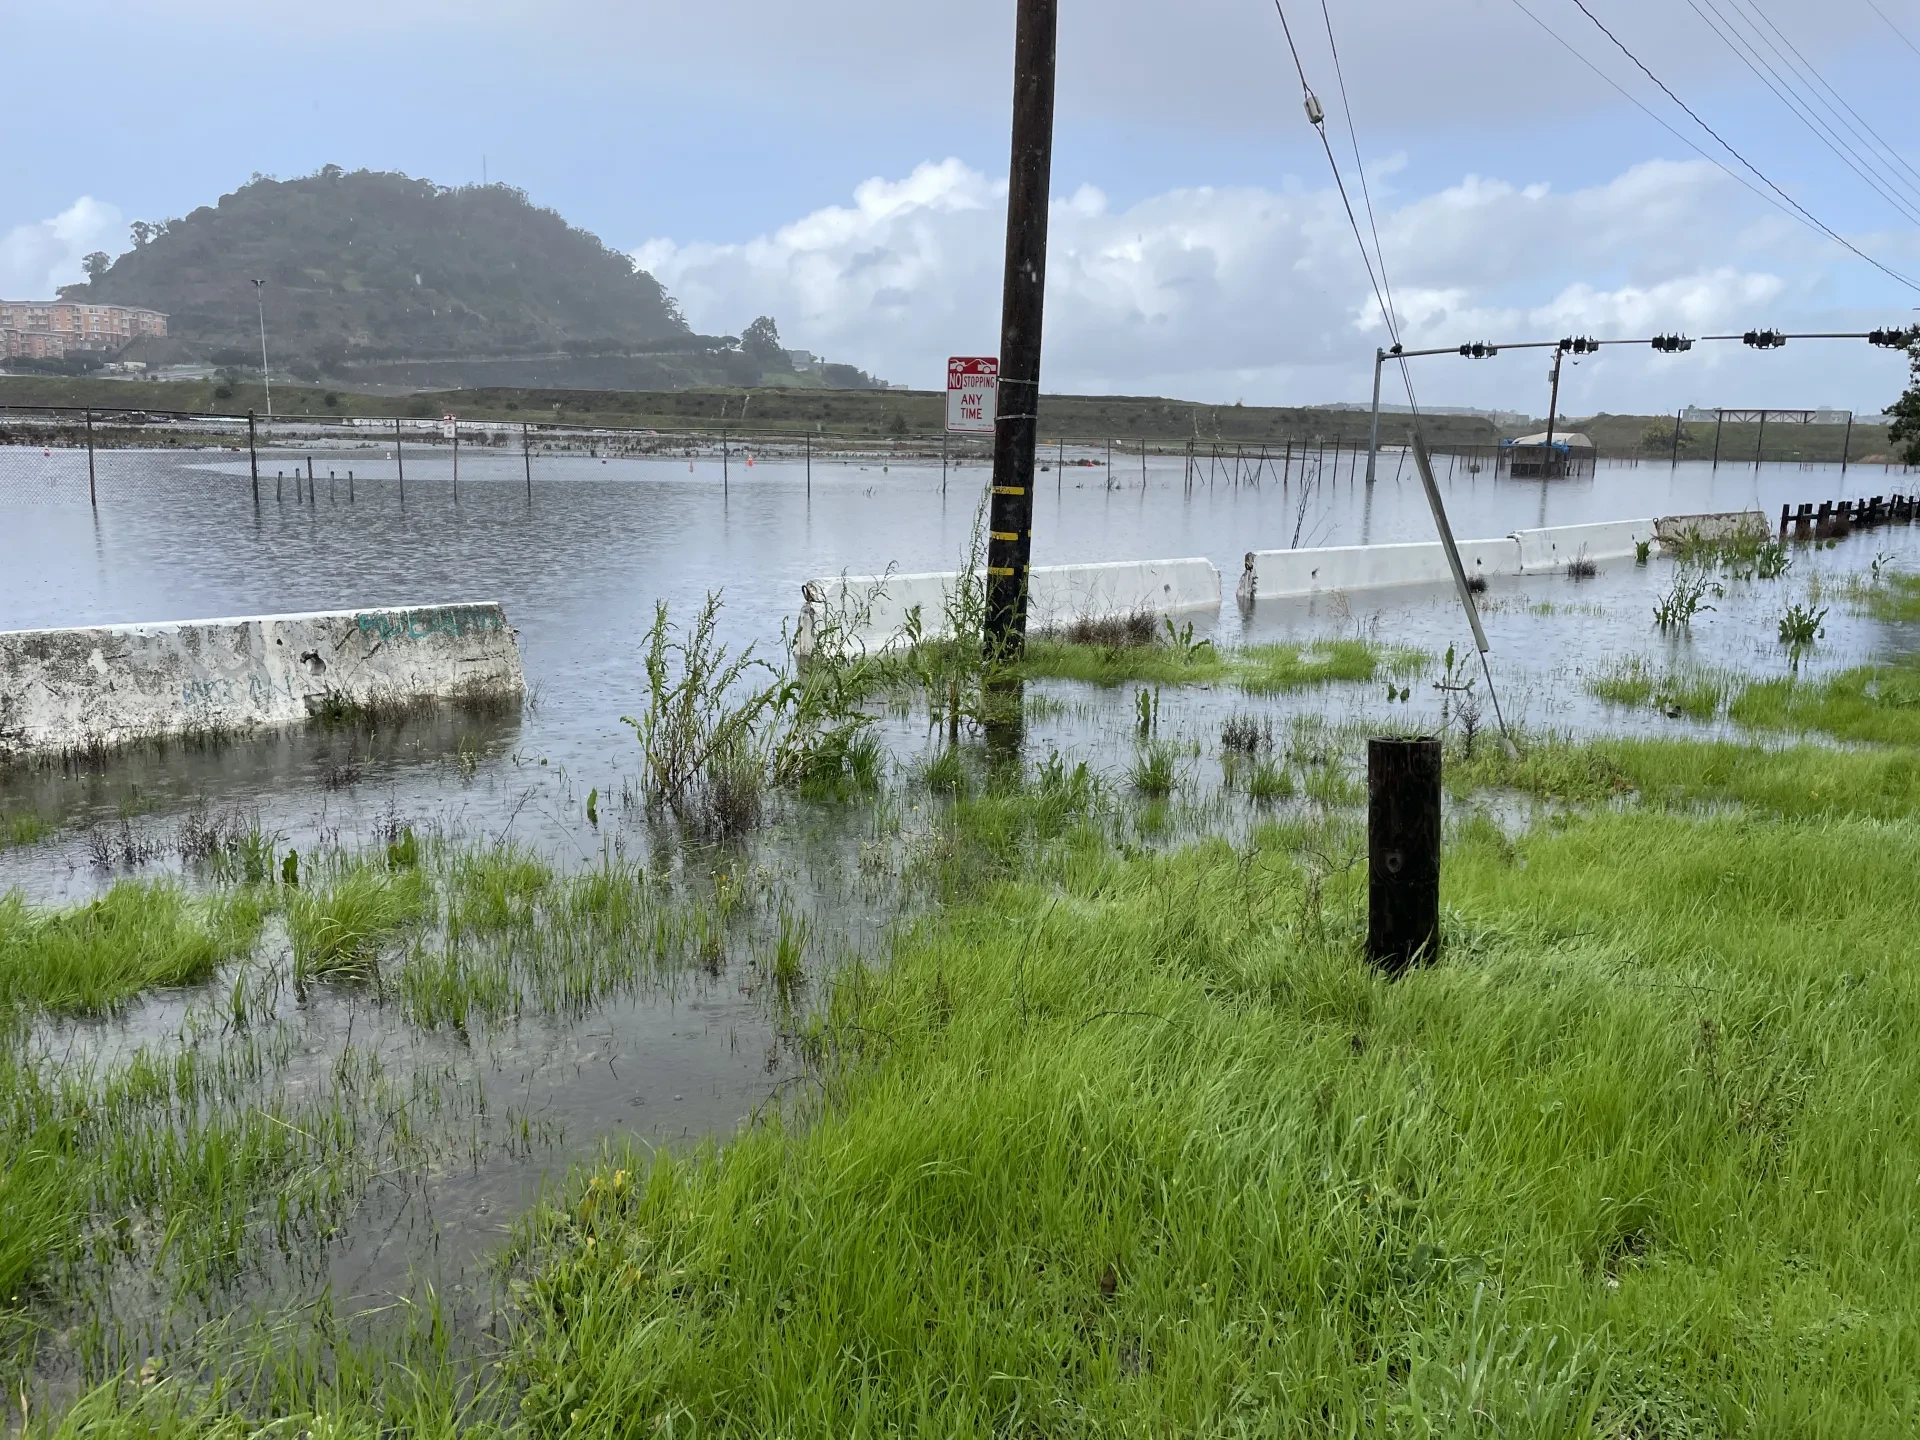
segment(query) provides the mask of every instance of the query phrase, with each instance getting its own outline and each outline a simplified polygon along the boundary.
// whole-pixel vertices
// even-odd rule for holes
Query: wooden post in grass
[[[1396,977],[1414,963],[1432,963],[1439,947],[1439,902],[1442,746],[1437,737],[1369,739],[1368,745],[1369,835],[1369,959]]]

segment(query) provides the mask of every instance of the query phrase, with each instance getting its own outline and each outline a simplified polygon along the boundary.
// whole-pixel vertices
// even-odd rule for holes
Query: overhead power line
[[[1906,46],[1920,57],[1920,45],[1916,45],[1885,13],[1874,0],[1864,0],[1868,6]]]
[[[1393,294],[1361,153],[1327,1],[1321,0],[1323,18],[1356,168],[1359,179],[1382,284],[1385,292],[1386,322],[1390,337],[1397,346],[1400,342]]]
[[[1602,69],[1519,0],[1510,0],[1517,9],[1591,72],[1677,140],[1758,198],[1799,224],[1819,234],[1825,234],[1809,218],[1792,208],[1771,192],[1761,188],[1673,125]]]
[[[1877,157],[1863,157],[1831,125],[1816,114],[1808,96],[1800,91],[1794,78],[1784,75],[1770,63],[1748,36],[1711,0],[1687,0],[1689,7],[1715,35],[1806,128],[1873,191],[1913,224],[1920,225],[1920,213],[1911,200],[1893,193],[1886,179],[1877,172]],[[1894,183],[1907,183],[1896,175]],[[1762,34],[1761,41],[1770,45]]]
[[[1867,136],[1892,165],[1920,183],[1920,170],[1912,164],[1854,108],[1844,95],[1825,78],[1800,49],[1760,7],[1758,0],[1745,0],[1745,5],[1787,48],[1802,71],[1813,79],[1861,128],[1856,129],[1850,124],[1846,128],[1865,143]],[[1839,114],[1829,106],[1830,113]]]
[[[1573,0],[1574,5],[1651,81],[1745,168],[1821,232],[1850,252],[1907,288],[1920,294],[1920,283],[1886,265],[1862,250],[1826,224],[1790,196],[1725,139],[1663,81],[1589,9],[1584,0]]]

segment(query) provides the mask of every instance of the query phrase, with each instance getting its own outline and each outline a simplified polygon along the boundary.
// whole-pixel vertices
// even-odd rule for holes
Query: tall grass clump
[[[377,976],[381,959],[411,930],[433,914],[435,896],[427,877],[418,869],[395,870],[384,864],[352,861],[323,883],[310,876],[309,887],[292,891],[286,903],[286,926],[292,945],[295,979],[302,982],[322,979],[365,980]]]
[[[726,833],[738,833],[760,823],[768,785],[789,786],[818,799],[871,793],[880,782],[884,751],[870,731],[874,718],[862,708],[891,667],[857,652],[847,642],[846,628],[829,619],[816,635],[812,660],[778,668],[756,657],[752,644],[735,655],[717,636],[722,597],[710,591],[689,627],[674,623],[664,602],[658,602],[646,649],[647,707],[639,717],[622,717],[640,739],[648,795],[683,820]]]
[[[1150,799],[1164,798],[1172,792],[1179,780],[1180,769],[1178,748],[1170,742],[1157,740],[1146,743],[1138,749],[1129,770],[1129,780],[1134,790]]]
[[[102,1013],[149,989],[190,984],[206,979],[218,965],[249,948],[259,933],[264,910],[258,899],[247,892],[194,899],[176,882],[122,880],[96,900],[74,909],[43,911],[30,907],[18,890],[0,896],[0,1010],[17,1007],[75,1013]]]

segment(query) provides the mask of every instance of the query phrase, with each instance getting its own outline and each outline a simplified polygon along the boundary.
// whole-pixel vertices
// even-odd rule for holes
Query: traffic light
[[[1872,330],[1868,335],[1869,343],[1876,346],[1895,349],[1906,349],[1920,339],[1920,326],[1905,329],[1897,328]]]
[[[1459,347],[1459,353],[1462,357],[1473,358],[1491,358],[1499,354],[1497,346],[1483,342],[1474,342],[1470,344],[1464,344]]]
[[[1567,337],[1560,340],[1559,347],[1560,351],[1578,354],[1597,353],[1602,343],[1590,337]]]
[[[1763,349],[1784,348],[1787,338],[1780,332],[1773,330],[1763,330],[1757,331],[1749,330],[1742,335],[1743,343],[1752,348]]]
[[[1653,350],[1669,353],[1690,351],[1694,343],[1692,339],[1678,334],[1664,334],[1653,337],[1650,343]]]

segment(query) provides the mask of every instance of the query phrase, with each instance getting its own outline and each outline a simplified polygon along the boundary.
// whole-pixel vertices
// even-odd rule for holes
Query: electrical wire
[[[1882,178],[1866,169],[1852,147],[1834,133],[1833,128],[1813,114],[1805,96],[1799,93],[1792,81],[1781,75],[1712,0],[1687,0],[1688,6],[1716,36],[1807,129],[1872,190],[1909,221],[1920,226],[1920,211],[1915,210],[1911,202],[1893,194]]]
[[[1906,46],[1920,57],[1920,47],[1902,31],[1880,8],[1874,0],[1864,0],[1868,6]]]
[[[1679,130],[1608,74],[1519,0],[1510,0],[1517,9],[1595,75],[1677,140],[1754,195],[1786,216],[1817,234],[1822,233],[1816,225],[1769,192],[1757,186],[1744,175],[1704,148],[1695,140]]]
[[[1856,256],[1909,289],[1920,294],[1920,283],[1886,265],[1860,249],[1824,223],[1791,197],[1726,140],[1663,81],[1593,13],[1584,0],[1572,0],[1573,4],[1650,80],[1745,168],[1821,232]]]
[[[1868,137],[1893,164],[1916,181],[1920,181],[1920,170],[1906,160],[1886,138],[1879,133],[1819,71],[1798,47],[1761,8],[1757,0],[1744,0],[1744,8],[1752,12],[1788,49],[1801,72],[1811,77],[1861,128],[1846,127],[1865,144]],[[1828,105],[1829,113],[1839,115]],[[1732,0],[1738,6],[1743,0]]]
[[[1400,345],[1395,303],[1377,226],[1377,222],[1353,118],[1337,44],[1331,23],[1328,0],[1321,0],[1322,13],[1356,169],[1360,183],[1375,254],[1385,295],[1386,311],[1385,317],[1389,335],[1396,347]]]
[[[1320,139],[1375,296],[1397,352],[1400,348],[1395,318],[1360,230],[1342,173],[1326,133],[1323,110],[1308,81],[1281,0],[1273,0],[1301,84],[1306,114]],[[1504,743],[1512,750],[1513,744],[1497,694],[1483,632],[1471,594],[1459,569],[1448,523],[1428,467],[1423,467],[1423,479],[1443,542],[1453,556],[1461,601],[1475,635],[1477,652]],[[1425,453],[1419,430],[1421,415],[1407,358],[1396,354],[1409,402],[1417,457]],[[1364,165],[1360,163],[1355,139],[1356,164],[1365,192]],[[1343,107],[1347,102],[1343,80],[1341,84]],[[1380,273],[1384,275],[1384,254],[1380,255]],[[1348,111],[1349,131],[1353,134],[1350,109]],[[1329,19],[1328,28],[1330,43],[1333,38]]]

